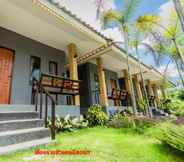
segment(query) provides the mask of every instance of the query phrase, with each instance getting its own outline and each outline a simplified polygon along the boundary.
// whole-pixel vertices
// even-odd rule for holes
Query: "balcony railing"
[[[111,93],[108,95],[108,99],[111,100],[113,100],[115,102],[120,103],[121,106],[129,106],[130,104],[130,98],[128,92],[124,90],[116,89],[112,89]],[[97,88],[97,90],[93,90],[92,92],[93,100],[95,103],[96,104],[100,104],[100,92]]]

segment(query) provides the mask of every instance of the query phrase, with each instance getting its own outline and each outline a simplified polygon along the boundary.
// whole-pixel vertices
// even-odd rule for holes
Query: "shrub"
[[[157,123],[155,120],[144,117],[128,116],[124,116],[120,114],[116,114],[118,115],[114,115],[108,123],[108,126],[116,128],[130,128],[134,130],[139,133],[144,133],[145,129],[153,126]]]
[[[144,112],[146,107],[146,103],[145,99],[141,98],[143,99],[139,99],[138,102],[138,106],[140,111],[143,112]]]
[[[161,101],[161,107],[164,109],[170,110],[172,112],[176,115],[179,116],[184,116],[184,92],[183,90],[179,90],[177,91],[171,92],[168,96],[168,98],[164,100]]]
[[[176,149],[184,152],[184,126],[177,126],[172,124],[168,124],[167,126],[162,127],[160,133],[162,133],[158,136],[157,137],[158,139],[167,144]]]
[[[55,122],[56,132],[65,131],[71,131],[69,132],[73,131],[77,129],[86,128],[88,125],[88,121],[84,119],[85,118],[81,115],[80,117],[73,118],[69,115],[68,114],[65,118],[61,118],[57,117]],[[48,122],[48,126],[51,127],[51,121],[49,118]]]
[[[122,128],[122,127],[126,128],[130,128],[135,127],[134,121],[132,117],[123,115],[121,114],[117,114],[115,115],[109,120],[108,125],[109,126],[115,128]]]
[[[88,110],[87,115],[87,119],[89,123],[89,126],[99,126],[97,125],[103,126],[105,125],[108,119],[108,115],[107,117],[106,113],[104,113],[101,106],[99,105],[95,105],[91,106]]]

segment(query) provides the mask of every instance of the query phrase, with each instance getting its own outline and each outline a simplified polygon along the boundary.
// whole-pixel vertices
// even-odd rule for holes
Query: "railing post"
[[[47,124],[48,110],[48,97],[46,93],[45,96],[45,126],[47,129]]]
[[[35,110],[36,112],[38,111],[38,87],[36,88],[36,92],[34,97],[35,97]],[[38,85],[37,85],[38,86]]]
[[[51,110],[52,111],[51,116],[51,135],[53,141],[55,138],[55,105],[54,101],[52,101],[52,105]]]
[[[43,102],[42,104],[43,100],[43,90],[41,86],[40,91],[40,119],[42,119],[42,108]]]

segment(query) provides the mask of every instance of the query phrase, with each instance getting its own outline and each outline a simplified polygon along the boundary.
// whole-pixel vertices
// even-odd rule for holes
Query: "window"
[[[35,56],[31,56],[30,61],[30,77],[31,83],[33,79],[39,80],[41,69],[41,61],[40,57]]]
[[[58,75],[58,63],[53,61],[50,61],[49,64],[49,73],[53,75]]]

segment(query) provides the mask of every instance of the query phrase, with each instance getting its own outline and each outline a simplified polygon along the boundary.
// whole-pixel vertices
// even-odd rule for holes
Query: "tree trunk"
[[[126,32],[126,30],[127,29],[123,30],[125,45],[126,57],[127,55],[126,59],[128,74],[128,78],[130,82],[131,94],[131,100],[134,114],[136,115],[137,113],[137,106],[135,97],[135,93],[132,79],[131,74],[130,68],[129,57],[129,53],[128,48],[129,50],[128,45],[129,47],[128,43],[129,44],[128,36]]]
[[[146,110],[147,117],[148,116],[152,117],[152,112],[150,108],[149,103],[148,95],[146,89],[144,78],[143,73],[141,66],[140,56],[139,53],[137,45],[136,48],[136,54],[138,59],[139,67],[139,68],[141,79],[142,84],[143,88],[143,93],[145,94],[143,94],[145,97],[147,109]]]
[[[174,60],[176,64],[177,70],[179,74],[180,79],[181,79],[182,85],[184,88],[184,79],[182,75],[182,72],[181,71],[178,63],[177,60]]]
[[[184,32],[184,11],[181,3],[180,0],[173,0],[174,6],[177,14],[179,18],[180,22],[183,32]]]
[[[183,65],[184,65],[184,57],[180,50],[180,48],[178,46],[175,38],[172,39],[176,49],[177,53],[180,58]]]

